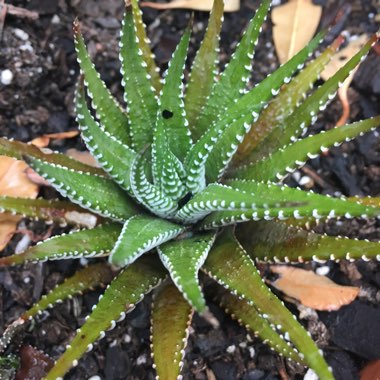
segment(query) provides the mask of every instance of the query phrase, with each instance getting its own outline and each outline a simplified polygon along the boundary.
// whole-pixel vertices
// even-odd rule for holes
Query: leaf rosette
[[[152,350],[158,377],[169,380],[179,378],[191,319],[195,311],[211,320],[199,277],[199,270],[219,284],[214,295],[226,310],[255,332],[282,356],[312,368],[321,379],[334,379],[333,374],[315,343],[291,313],[264,283],[255,264],[257,260],[305,261],[315,259],[378,258],[378,243],[323,236],[307,231],[306,226],[312,220],[341,217],[377,218],[380,214],[379,202],[330,197],[285,186],[281,181],[288,174],[322,151],[374,129],[380,125],[380,117],[357,122],[302,139],[302,135],[332,98],[340,85],[365,56],[377,39],[376,35],[333,76],[303,99],[339,46],[339,39],[303,68],[324,35],[319,34],[290,60],[252,88],[248,86],[256,42],[270,7],[270,1],[263,0],[224,71],[217,73],[218,45],[223,13],[223,0],[215,0],[204,39],[195,58],[186,87],[183,82],[186,57],[191,34],[191,25],[184,33],[173,55],[163,80],[159,78],[136,0],[126,6],[120,41],[120,58],[126,108],[115,100],[98,74],[88,54],[77,20],[74,24],[75,45],[81,70],[75,101],[78,125],[85,144],[100,166],[95,169],[58,153],[45,153],[29,145],[1,139],[0,153],[23,160],[69,201],[28,200],[22,203],[16,198],[0,197],[0,207],[6,212],[48,220],[60,209],[95,215],[97,226],[44,240],[21,254],[0,258],[0,266],[57,259],[107,257],[112,267],[104,263],[94,264],[76,274],[44,297],[7,329],[0,343],[1,350],[6,347],[15,331],[29,319],[55,303],[104,283],[109,285],[70,345],[47,375],[46,379],[61,379],[81,356],[147,294],[156,287],[152,313]]]

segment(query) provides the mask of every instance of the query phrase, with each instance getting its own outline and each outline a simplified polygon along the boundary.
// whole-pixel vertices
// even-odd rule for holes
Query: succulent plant
[[[28,200],[6,197],[0,197],[1,210],[35,218],[73,223],[68,216],[74,213],[76,224],[92,222],[93,226],[47,239],[19,254],[0,258],[0,265],[4,266],[57,259],[109,257],[81,270],[45,296],[6,330],[0,344],[0,350],[4,350],[15,332],[38,313],[58,302],[104,283],[108,286],[84,324],[45,379],[61,379],[92,346],[147,294],[155,288],[152,310],[152,347],[157,377],[167,380],[179,378],[192,314],[196,311],[212,322],[213,318],[206,305],[201,279],[208,277],[219,284],[212,296],[230,313],[281,355],[311,368],[322,379],[333,379],[334,375],[314,341],[293,315],[265,284],[255,264],[257,260],[298,261],[338,259],[379,258],[378,243],[320,235],[306,228],[314,220],[342,217],[377,218],[380,214],[379,200],[367,198],[336,198],[285,186],[282,181],[288,174],[322,151],[369,131],[380,125],[380,117],[360,121],[311,136],[300,138],[333,97],[339,86],[366,55],[378,37],[372,37],[356,55],[332,77],[310,94],[306,95],[340,44],[340,38],[303,69],[305,63],[323,37],[322,32],[291,59],[253,88],[248,88],[255,45],[270,6],[270,0],[263,0],[224,71],[218,75],[218,45],[223,13],[223,0],[215,0],[207,31],[190,71],[185,91],[183,87],[184,69],[192,26],[184,32],[162,81],[159,76],[148,43],[137,0],[132,0],[126,7],[120,42],[120,57],[126,110],[111,95],[92,64],[76,20],[74,24],[74,37],[81,72],[75,100],[78,125],[84,142],[101,167],[95,168],[74,160],[60,153],[43,152],[36,147],[4,138],[0,139],[0,153],[24,160],[62,195],[70,200]]]

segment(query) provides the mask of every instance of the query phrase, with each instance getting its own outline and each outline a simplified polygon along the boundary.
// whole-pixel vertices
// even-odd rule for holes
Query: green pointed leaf
[[[133,262],[144,253],[152,249],[165,242],[174,238],[184,231],[184,227],[162,219],[145,215],[137,215],[127,220],[124,225],[118,240],[110,255],[109,260],[112,264],[122,267],[130,264]]]
[[[191,307],[186,301],[176,287],[171,284],[163,286],[155,295],[152,309],[151,328],[152,353],[158,378],[169,380],[178,380],[183,364],[184,352],[187,342],[189,333],[189,329],[193,313]]]
[[[206,217],[202,223],[201,227],[206,229],[233,224],[250,220],[271,219],[276,218],[280,219],[293,218],[299,219],[307,217],[313,217],[314,219],[325,218],[331,218],[341,216],[348,218],[357,217],[378,217],[380,214],[380,208],[373,207],[362,205],[342,199],[329,197],[284,186],[279,186],[269,183],[262,183],[251,181],[236,180],[227,182],[229,186],[242,192],[247,194],[247,200],[253,197],[257,200],[253,204],[247,203],[248,207],[243,211],[220,211],[214,212]],[[239,210],[244,207],[238,205]]]
[[[99,74],[96,70],[87,51],[80,29],[77,19],[74,23],[74,35],[75,47],[78,57],[77,59],[84,77],[84,81],[87,88],[87,93],[92,100],[92,104],[101,123],[107,131],[125,144],[130,144],[129,127],[129,123],[126,114],[116,100],[111,94],[104,83],[101,79]]]
[[[132,10],[134,21],[136,28],[136,34],[138,38],[138,45],[141,50],[143,54],[143,58],[147,65],[147,71],[150,76],[151,82],[157,93],[161,90],[162,86],[161,80],[158,67],[156,65],[153,54],[150,47],[150,42],[146,32],[146,27],[143,22],[142,13],[138,5],[138,0],[131,0]]]
[[[222,134],[224,129],[228,127],[234,132],[243,130],[245,134],[249,129],[253,120],[257,117],[256,113],[244,116],[236,120],[232,120],[230,125],[226,125],[224,120],[222,120],[206,132],[193,146],[186,157],[185,166],[187,173],[187,178],[186,187],[194,194],[195,194],[204,189],[206,185],[206,163],[208,158],[214,147],[215,142],[219,139]],[[233,143],[226,146],[231,149],[238,146]],[[242,139],[244,134],[241,135],[237,132],[235,137]],[[223,156],[222,161],[227,164],[228,162]]]
[[[253,164],[248,165],[238,169],[233,174],[234,178],[240,178],[261,181],[267,181],[282,180],[288,173],[305,164],[308,158],[313,158],[333,145],[338,147],[343,141],[348,141],[362,134],[373,130],[380,125],[380,116],[374,118],[365,120],[324,131],[316,135],[307,137],[278,150],[266,158]]]
[[[204,265],[206,272],[220,284],[231,291],[235,292],[238,296],[243,297],[254,305],[263,318],[268,319],[270,323],[275,324],[277,329],[288,336],[289,339],[302,354],[301,359],[304,355],[304,361],[320,378],[328,380],[333,380],[334,377],[315,343],[307,332],[298,322],[293,315],[283,304],[270,290],[263,281],[253,262],[234,237],[232,232],[230,231],[222,235],[214,247],[211,251]]]
[[[87,211],[76,205],[67,201],[39,199],[13,198],[14,197],[0,196],[0,211],[20,215],[24,217],[56,222],[62,224],[73,224],[87,226],[94,226],[100,218],[96,215],[91,214]]]
[[[76,109],[77,121],[81,131],[81,135],[88,149],[98,162],[122,188],[128,191],[130,190],[130,170],[133,159],[136,157],[136,153],[130,148],[108,132],[93,118],[88,108],[86,103],[82,86],[79,84],[76,94]]]
[[[162,124],[158,121],[159,125],[156,126],[154,136],[154,142],[152,148],[152,168],[155,184],[165,196],[170,197],[173,201],[177,201],[183,197],[185,191],[185,187],[181,179],[182,169],[181,173],[177,171],[178,166],[182,166],[182,165],[170,150],[165,131]],[[179,165],[175,165],[177,160]]]
[[[256,308],[253,303],[234,295],[228,291],[219,289],[213,289],[212,295],[214,299],[222,308],[242,325],[251,331],[270,347],[281,355],[294,361],[300,363],[304,362],[298,353],[285,339],[283,335],[278,333],[274,327],[269,323],[267,319],[263,318]]]
[[[270,0],[264,0],[249,24],[230,61],[221,75],[219,80],[215,83],[210,96],[196,124],[195,130],[199,136],[205,132],[213,121],[218,119],[244,92],[248,84],[252,68],[251,63],[254,53],[254,49],[258,39],[262,25],[265,20],[270,7]]]
[[[252,124],[258,118],[258,114],[266,104],[277,92],[281,86],[304,62],[318,44],[322,35],[319,34],[303,49],[284,65],[270,75],[226,110],[222,119],[215,122],[208,130],[193,146],[186,158],[185,165],[188,174],[187,187],[194,193],[198,192],[205,187],[206,161],[208,161],[207,172],[207,177],[210,182],[215,182],[221,173],[225,170],[231,159],[232,155],[236,152],[238,145],[243,139],[245,134],[249,132]],[[229,140],[232,136],[223,132],[230,129],[233,131],[234,141]]]
[[[43,152],[38,148],[36,146],[20,142],[21,141],[10,141],[5,138],[0,138],[0,154],[15,158],[15,159],[22,160],[24,155],[31,156],[29,157],[37,158],[49,163],[63,166],[73,170],[100,176],[108,176],[101,168],[98,168],[82,163],[63,154],[54,152],[48,153]]]
[[[277,95],[281,87],[284,83],[289,82],[289,80],[295,72],[303,67],[305,62],[319,44],[324,35],[325,34],[321,32],[312,39],[307,46],[306,46],[287,62],[281,66],[239,99],[236,103],[231,105],[225,112],[229,118],[236,119],[244,115],[254,112],[260,112],[263,107],[263,103],[266,104],[273,96]]]
[[[110,266],[103,262],[90,265],[82,269],[81,269],[72,276],[68,278],[62,283],[58,285],[51,291],[47,294],[42,296],[43,297],[20,317],[25,320],[34,318],[36,315],[49,308],[56,303],[60,303],[67,299],[77,294],[81,294],[85,291],[92,290],[96,287],[103,286],[109,283],[113,276]]]
[[[206,103],[207,99],[211,92],[217,68],[218,50],[221,29],[223,17],[224,4],[223,0],[215,0],[212,8],[204,38],[193,62],[186,90],[185,101],[185,106],[186,114],[192,134],[194,138],[199,138],[202,133],[193,128],[196,124],[200,111]]]
[[[347,200],[355,202],[369,206],[373,206],[380,207],[380,197],[348,197]]]
[[[234,164],[241,162],[251,162],[250,157],[251,152],[269,133],[276,129],[280,134],[284,126],[283,123],[286,117],[290,116],[293,111],[306,96],[306,94],[310,89],[314,82],[318,79],[320,74],[334,55],[336,51],[343,41],[342,36],[335,40],[333,44],[324,50],[318,57],[313,60],[297,75],[287,84],[283,85],[279,94],[269,103],[268,107],[263,110],[254,126],[250,130],[245,137],[243,141],[239,146],[237,152],[233,157]]]
[[[144,60],[143,53],[139,45],[139,38],[133,16],[131,6],[127,4],[123,23],[120,44],[120,48],[121,70],[123,75],[124,97],[128,107],[128,114],[130,122],[130,132],[132,143],[132,148],[138,152],[144,149],[152,142],[153,134],[153,127],[156,121],[157,109],[157,101],[155,95],[155,90],[151,84],[150,77],[147,72],[147,64]]]
[[[260,260],[280,261],[284,262],[293,261],[306,261],[315,260],[320,261],[346,259],[375,259],[380,260],[380,243],[364,240],[350,239],[343,237],[336,237],[318,234],[287,225],[283,223],[268,221],[262,221],[258,222],[252,222],[243,224],[239,226],[238,233],[239,240],[251,255]]]
[[[24,158],[33,169],[50,183],[59,192],[64,196],[66,196],[73,202],[100,215],[122,221],[138,213],[138,210],[134,203],[118,185],[112,181],[103,177],[95,176],[86,173],[74,171],[62,166],[44,162],[39,159],[24,156]]]
[[[278,128],[268,135],[264,142],[255,149],[250,156],[251,163],[285,146],[295,140],[304,132],[308,126],[316,121],[318,111],[325,109],[327,105],[335,96],[336,92],[350,74],[365,57],[373,45],[379,38],[375,36],[369,40],[357,54],[353,57],[334,75],[321,86],[311,95],[288,117],[284,121],[280,132]]]
[[[60,235],[53,237],[41,242],[34,246],[29,248],[22,253],[0,258],[0,266],[6,266],[22,264],[30,261],[34,262],[50,260],[89,257],[105,256],[111,251],[121,231],[121,225],[114,223],[110,223],[95,228],[78,231],[65,235]]]
[[[198,271],[203,264],[214,241],[215,237],[215,233],[208,233],[206,234],[197,234],[190,238],[169,242],[159,246],[158,250],[161,260],[169,272],[174,283],[185,298],[196,311],[201,312],[205,310],[205,301],[199,284],[198,275]]]
[[[140,260],[124,270],[113,280],[95,307],[83,326],[77,330],[77,334],[65,352],[58,360],[45,378],[47,380],[55,380],[62,379],[71,367],[75,366],[80,358],[86,351],[91,350],[94,342],[104,336],[107,329],[111,329],[116,325],[116,321],[124,319],[125,313],[133,309],[135,304],[141,301],[143,297],[162,281],[165,276],[157,262],[153,262],[146,260]]]
[[[131,188],[136,199],[154,214],[163,218],[168,218],[172,216],[178,208],[177,203],[163,193],[159,187],[154,185],[149,182],[146,174],[148,165],[148,163],[143,156],[137,156],[132,165],[131,172]]]
[[[183,161],[186,154],[190,148],[191,144],[190,132],[188,129],[188,122],[186,118],[186,114],[184,109],[183,96],[183,80],[186,56],[191,33],[189,28],[184,34],[174,53],[166,74],[163,87],[160,98],[159,110],[157,117],[157,129],[163,129],[167,136],[169,148],[180,161]]]

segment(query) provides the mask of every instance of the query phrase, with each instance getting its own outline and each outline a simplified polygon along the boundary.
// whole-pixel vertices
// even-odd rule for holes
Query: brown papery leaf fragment
[[[16,375],[15,380],[35,380],[42,379],[48,372],[54,364],[54,360],[41,351],[31,346],[23,346],[20,350],[21,365]]]
[[[322,79],[326,81],[331,77],[342,67],[361,49],[368,39],[367,35],[363,34],[357,38],[350,41],[350,43],[343,49],[335,54],[332,59],[321,74]],[[343,110],[342,114],[339,120],[337,121],[336,126],[341,126],[346,124],[350,114],[350,105],[347,92],[350,85],[358,67],[358,65],[350,74],[338,91],[338,96],[341,102]]]
[[[376,361],[372,361],[365,366],[360,373],[360,380],[380,380],[380,360],[374,360]]]
[[[190,9],[204,11],[211,11],[213,4],[214,0],[175,0],[168,3],[160,3],[145,1],[141,2],[140,5],[142,7],[150,7],[150,8],[163,10],[170,9],[180,9],[178,8],[186,9]],[[240,10],[240,0],[224,0],[224,12],[234,12]]]
[[[280,62],[285,63],[299,51],[311,40],[317,29],[322,13],[322,7],[313,4],[312,0],[289,0],[289,2],[283,5],[277,7],[272,10],[273,36],[276,51]]]
[[[0,196],[7,196],[25,198],[36,198],[38,194],[38,186],[29,180],[25,172],[27,168],[27,164],[25,162],[5,156],[0,156]],[[0,214],[0,250],[4,249],[4,248],[11,238],[16,230],[17,224],[21,218],[17,216],[12,215],[5,213]]]
[[[48,146],[50,142],[51,139],[59,139],[59,140],[63,139],[76,137],[79,133],[79,131],[75,130],[74,131],[70,131],[58,133],[45,134],[32,140],[31,143],[32,144],[40,148],[44,148]]]
[[[272,265],[271,271],[279,275],[279,278],[270,283],[275,287],[291,297],[296,299],[305,306],[318,310],[323,310],[328,311],[337,310],[342,306],[351,303],[357,296],[359,292],[359,288],[355,287],[338,285],[326,277],[315,274],[315,272],[293,267],[278,265]]]
[[[86,151],[80,151],[76,149],[72,148],[66,151],[65,154],[74,159],[83,163],[92,166],[97,167],[99,166],[94,157],[95,156],[92,156],[90,152]]]

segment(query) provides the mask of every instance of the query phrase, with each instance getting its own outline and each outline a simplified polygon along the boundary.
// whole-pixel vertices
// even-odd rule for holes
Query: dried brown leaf
[[[361,49],[368,39],[367,35],[363,34],[356,39],[352,40],[345,48],[335,54],[333,58],[322,73],[321,76],[325,81],[334,75],[343,65],[347,63],[349,59],[353,56]],[[346,124],[350,114],[350,105],[347,92],[349,87],[356,72],[357,68],[353,70],[338,91],[338,96],[341,102],[343,110],[340,118],[335,125],[341,126]]]
[[[67,155],[72,158],[83,163],[92,166],[97,167],[99,166],[94,157],[95,156],[92,156],[90,152],[86,151],[80,151],[76,149],[72,148],[73,149],[68,149],[66,152]]]
[[[175,0],[168,3],[160,3],[145,1],[141,2],[139,6],[163,10],[170,9],[176,9],[180,8],[197,10],[204,11],[211,11],[213,4],[213,0]],[[240,10],[240,0],[224,0],[224,12],[234,12]]]
[[[282,64],[291,58],[309,42],[317,29],[322,12],[322,7],[318,5],[314,5],[312,0],[291,0],[287,3],[277,7],[272,10],[273,36],[275,46],[278,57]]]
[[[360,373],[360,380],[380,380],[380,360],[374,360],[376,361],[372,361],[365,366]]]
[[[32,144],[40,148],[44,148],[48,146],[50,142],[51,139],[63,139],[76,137],[79,133],[80,132],[75,130],[73,131],[69,131],[65,132],[57,133],[46,134],[36,138],[31,141]]]
[[[26,198],[36,198],[38,193],[38,186],[29,180],[25,172],[27,168],[26,163],[6,156],[0,156],[0,196],[8,196]],[[0,215],[0,250],[4,249],[4,248],[11,238],[16,229],[18,223],[20,219],[20,217],[5,213]]]
[[[318,275],[311,271],[293,267],[280,265],[272,265],[271,271],[279,275],[279,278],[272,282],[272,285],[283,292],[287,295],[298,300],[305,306],[318,310],[337,310],[342,306],[351,303],[357,296],[359,292],[359,288],[355,287],[338,285],[326,277]]]

